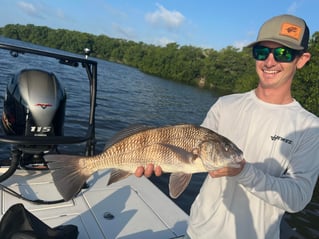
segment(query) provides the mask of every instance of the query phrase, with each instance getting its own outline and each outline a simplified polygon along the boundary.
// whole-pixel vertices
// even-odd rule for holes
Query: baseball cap
[[[309,29],[305,21],[298,17],[292,15],[284,14],[286,15],[281,15],[273,17],[264,23],[261,27],[258,34],[257,40],[248,45],[249,48],[263,41],[270,41],[278,43],[295,50],[302,50],[306,51],[308,47],[309,35]]]

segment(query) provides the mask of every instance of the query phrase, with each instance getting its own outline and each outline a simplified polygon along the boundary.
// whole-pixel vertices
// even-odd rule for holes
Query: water
[[[96,153],[101,152],[106,141],[120,130],[134,124],[147,124],[156,126],[181,123],[189,123],[200,124],[211,106],[220,95],[219,93],[193,87],[152,76],[145,74],[134,68],[97,59],[98,63],[98,83],[96,117]],[[81,67],[75,68],[59,64],[55,59],[47,59],[37,56],[21,55],[17,58],[11,57],[8,52],[0,49],[0,112],[2,112],[2,104],[6,86],[12,74],[23,68],[44,68],[55,73],[61,81],[67,92],[67,99],[65,125],[65,135],[74,136],[82,136],[86,133],[89,108],[89,85],[86,75],[85,69]],[[195,174],[190,184],[186,190],[175,202],[187,213],[200,188],[206,174]],[[152,177],[151,179],[164,193],[168,194],[168,175],[160,177]],[[82,144],[69,146],[61,146],[60,150],[63,152],[80,153],[85,150]],[[1,159],[8,156],[9,146],[4,144],[0,144]],[[318,204],[313,204],[314,208],[307,209],[313,212],[319,212]],[[303,220],[307,217],[302,213],[299,220]],[[305,238],[300,236],[284,238]],[[292,230],[285,227],[286,232]],[[317,213],[314,218],[319,218]],[[314,234],[318,235],[318,229]],[[315,236],[307,238],[319,238]]]
[[[132,124],[144,123],[152,125],[162,125],[184,123],[189,123],[200,124],[204,118],[211,105],[217,100],[219,94],[209,91],[166,80],[145,74],[136,69],[121,65],[107,62],[99,62],[100,66],[99,77],[98,97],[97,118],[97,136],[102,142],[117,131]],[[193,176],[192,180],[189,186],[183,194],[178,199],[174,200],[185,212],[189,213],[190,206],[198,192],[203,180],[206,175],[202,174],[198,174]],[[163,177],[152,177],[151,180],[164,192],[168,195],[168,174]]]
[[[96,116],[96,153],[101,152],[107,140],[120,130],[134,124],[145,124],[157,126],[182,123],[189,123],[200,124],[211,106],[220,95],[210,91],[189,86],[142,73],[137,69],[118,64],[96,59],[98,63],[98,82]],[[0,50],[0,112],[2,112],[2,103],[7,83],[12,74],[23,68],[38,68],[45,67],[46,70],[54,72],[65,88],[67,93],[67,99],[65,125],[65,135],[74,136],[81,136],[85,134],[87,125],[89,108],[89,85],[86,75],[85,69],[81,67],[75,68],[59,64],[55,59],[47,59],[39,56],[21,55],[17,58],[11,57],[7,51]],[[180,198],[174,201],[188,214],[191,203],[197,194],[205,175],[194,175],[190,185]],[[164,192],[168,194],[168,175],[159,178],[155,177],[150,179]],[[80,152],[84,149],[83,145],[62,146],[59,149],[65,152]],[[9,154],[8,145],[2,144],[0,148],[1,158]]]

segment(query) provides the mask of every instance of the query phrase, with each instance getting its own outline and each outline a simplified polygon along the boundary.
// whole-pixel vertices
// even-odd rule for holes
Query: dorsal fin
[[[140,124],[134,124],[136,125],[132,125],[120,131],[113,136],[106,144],[104,148],[104,150],[110,147],[116,143],[124,139],[125,138],[133,135],[140,132],[154,128],[156,127]]]

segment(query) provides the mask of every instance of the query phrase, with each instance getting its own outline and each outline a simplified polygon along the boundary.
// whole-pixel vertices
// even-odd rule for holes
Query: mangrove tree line
[[[97,35],[62,29],[53,29],[43,26],[10,24],[0,28],[0,35],[7,37],[49,47],[82,54],[84,48],[90,48],[93,56],[104,60],[111,61],[135,67],[146,73],[155,75],[164,78],[202,87],[225,90],[229,92],[242,92],[254,88],[257,83],[257,76],[255,72],[254,60],[251,56],[251,48],[238,49],[230,46],[218,51],[211,49],[204,49],[199,47],[189,46],[181,46],[175,43],[171,43],[164,46],[159,46],[126,40],[112,38],[105,35]],[[319,116],[319,32],[315,32],[311,37],[309,50],[312,55],[311,61],[301,71],[297,71],[296,77],[293,83],[293,95],[305,108]]]

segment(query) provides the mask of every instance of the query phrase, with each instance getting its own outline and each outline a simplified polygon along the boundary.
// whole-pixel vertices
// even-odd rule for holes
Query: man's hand
[[[209,172],[209,175],[214,178],[216,178],[226,176],[235,176],[239,174],[242,170],[243,169],[246,162],[244,159],[241,163],[240,161],[240,167],[238,168],[230,167],[226,167],[222,168],[212,171]]]
[[[142,166],[138,167],[135,172],[135,176],[138,177],[140,177],[144,175],[146,177],[150,177],[153,173],[153,171],[156,176],[161,176],[163,172],[162,171],[161,167],[160,166],[156,166],[155,169],[153,164],[148,164],[146,168],[145,168]]]

